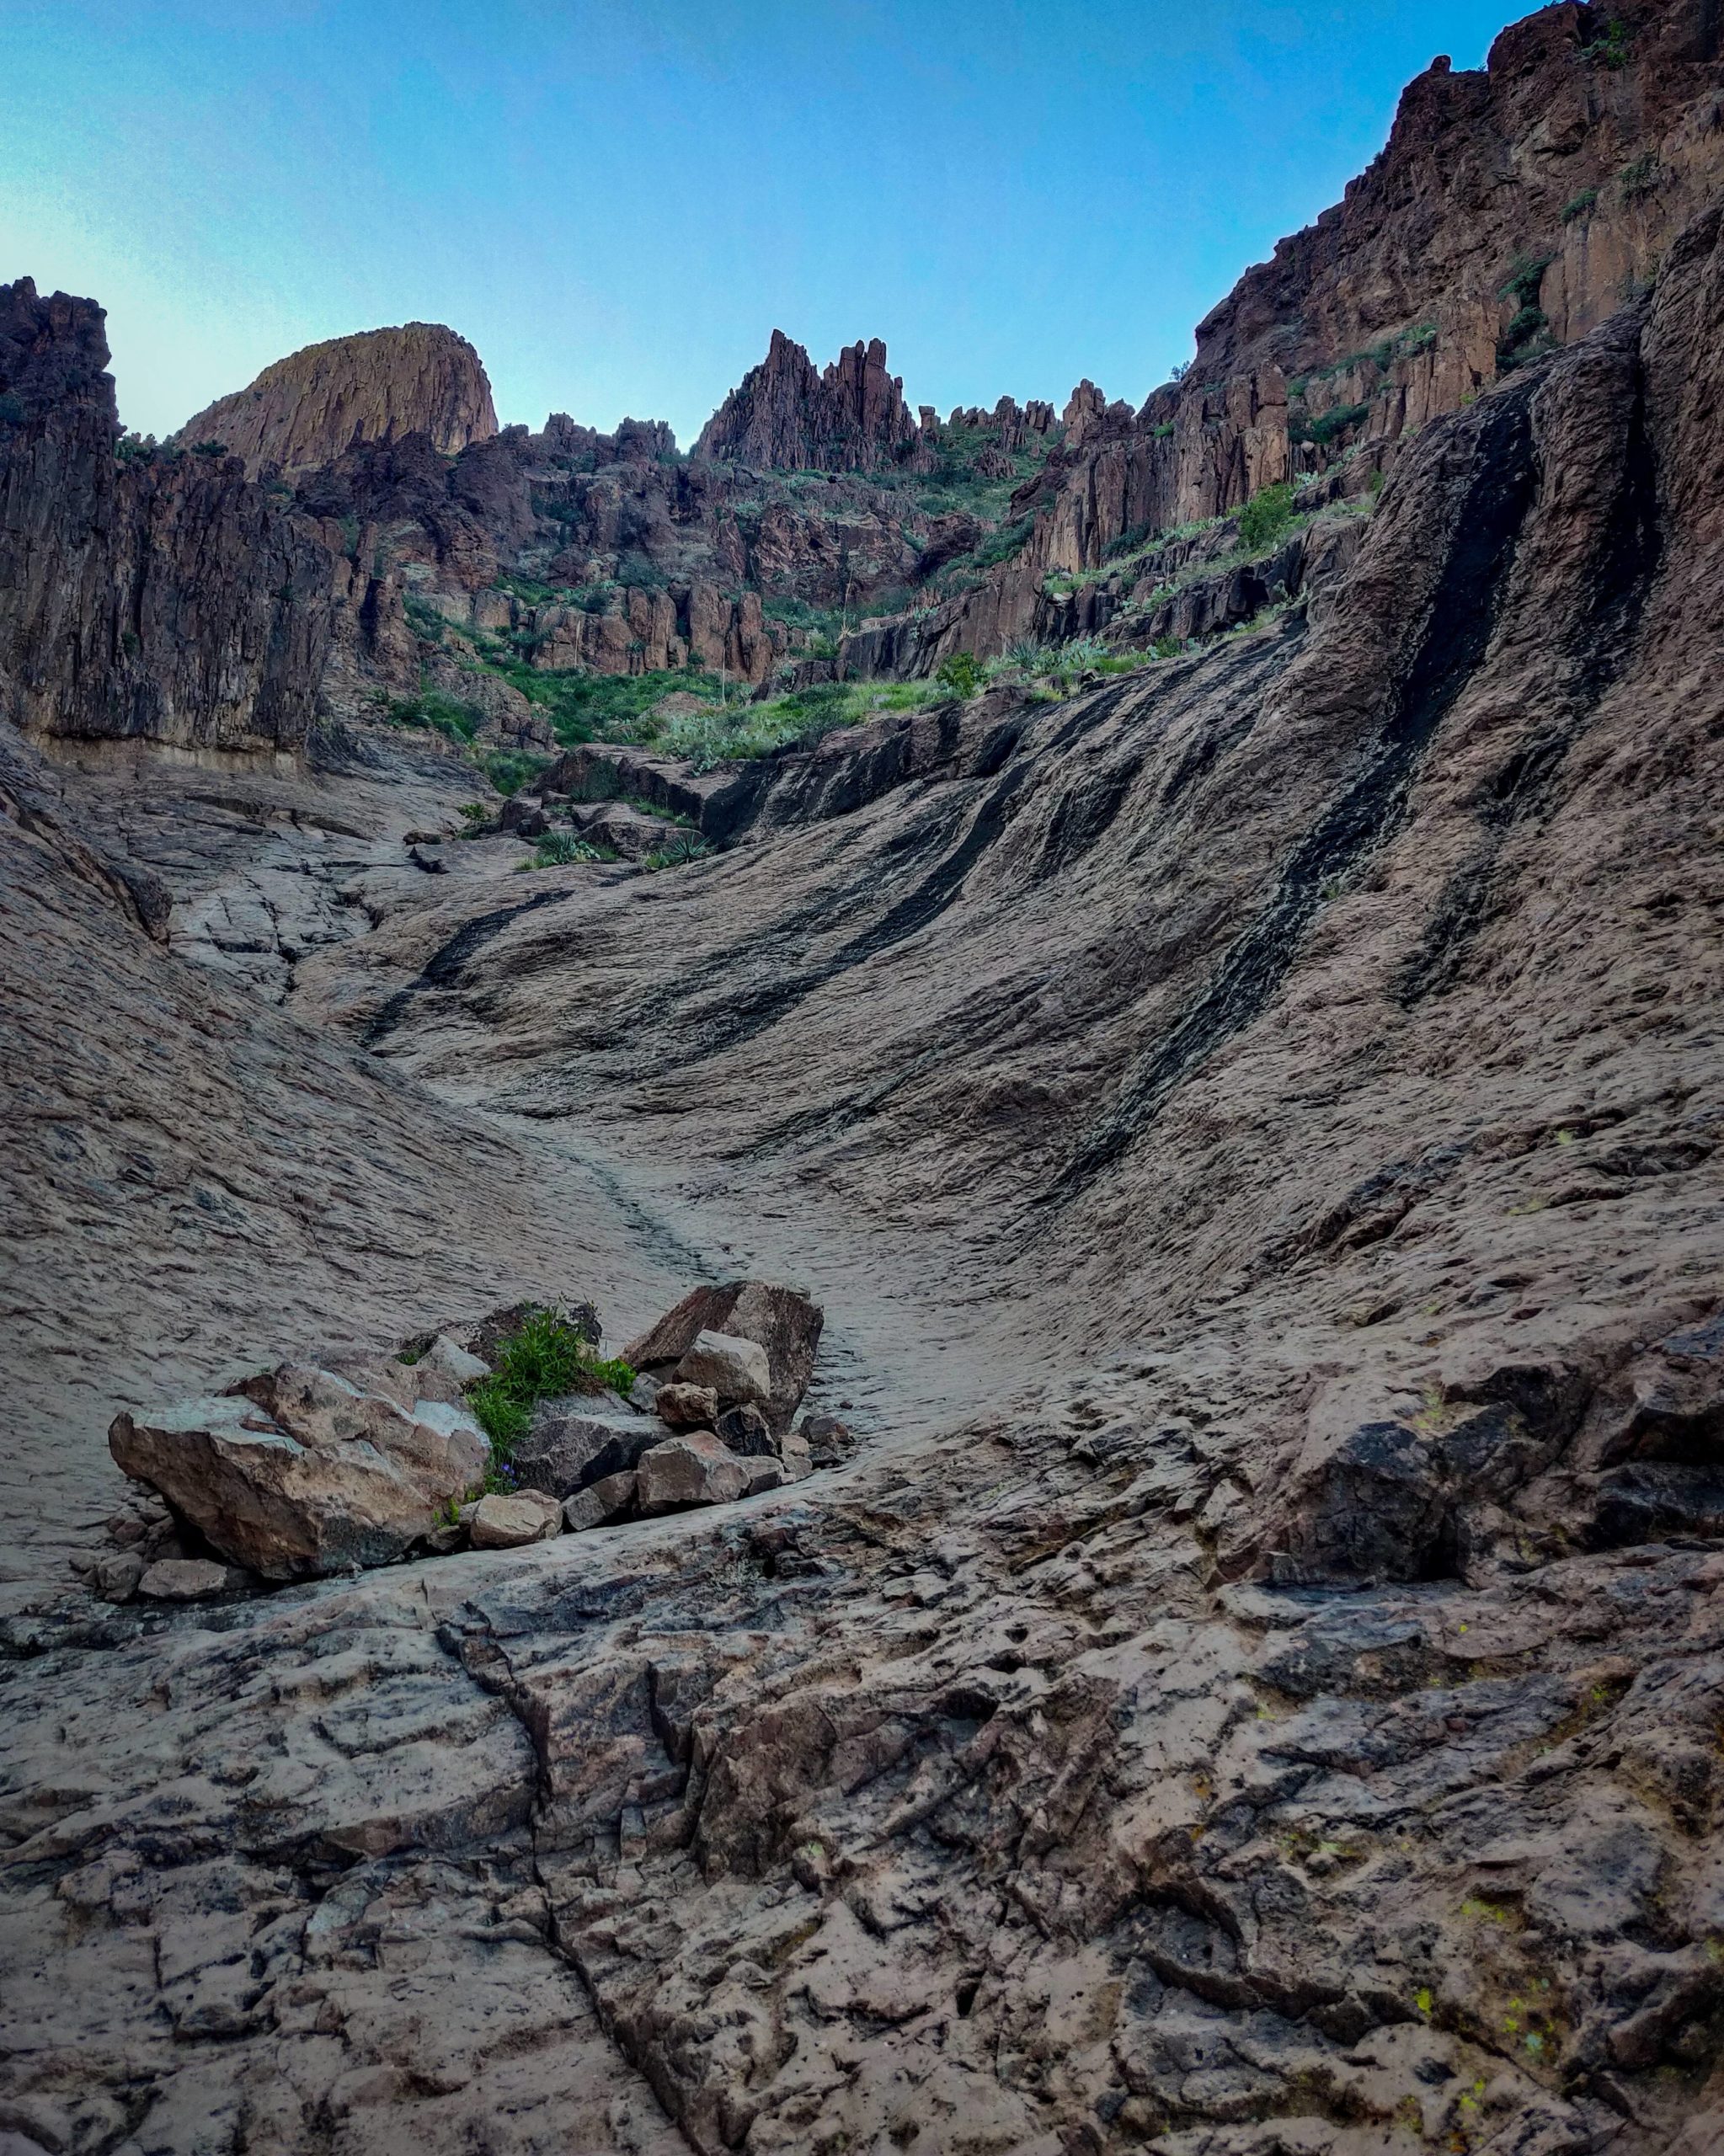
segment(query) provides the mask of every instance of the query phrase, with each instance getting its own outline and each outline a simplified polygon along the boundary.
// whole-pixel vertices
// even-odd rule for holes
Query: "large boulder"
[[[764,1407],[771,1397],[771,1374],[765,1350],[755,1341],[704,1329],[675,1368],[674,1386],[710,1390],[723,1407],[747,1405]]]
[[[798,1288],[744,1279],[695,1289],[624,1351],[627,1361],[649,1377],[670,1378],[703,1330],[754,1342],[766,1352],[771,1377],[771,1390],[766,1410],[776,1433],[787,1429],[811,1379],[825,1318],[820,1306]]]
[[[481,1478],[489,1455],[487,1441],[468,1413],[446,1402],[420,1401],[409,1408],[328,1370],[288,1365],[246,1380],[243,1390],[116,1417],[109,1430],[110,1452],[123,1471],[150,1484],[222,1555],[270,1578],[287,1581],[393,1561],[433,1529],[440,1512]]]
[[[641,1460],[637,1483],[639,1509],[646,1514],[733,1502],[749,1493],[751,1479],[749,1465],[737,1459],[709,1432],[681,1433],[651,1449]]]

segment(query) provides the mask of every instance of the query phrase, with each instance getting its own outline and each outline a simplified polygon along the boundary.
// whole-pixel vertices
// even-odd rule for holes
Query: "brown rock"
[[[627,1361],[651,1375],[668,1375],[693,1346],[697,1334],[707,1329],[753,1342],[765,1350],[771,1378],[766,1411],[775,1431],[787,1428],[810,1379],[824,1323],[822,1309],[800,1289],[761,1282],[740,1281],[696,1289],[624,1351]]]
[[[292,471],[332,463],[356,446],[424,433],[439,452],[456,451],[496,434],[497,424],[489,385],[478,355],[467,341],[441,325],[412,323],[401,327],[371,330],[309,346],[264,368],[247,389],[217,400],[186,422],[179,438],[188,446],[213,439],[244,462],[251,476],[267,465]]]
[[[366,1393],[328,1372],[288,1365],[247,1381],[248,1391],[117,1416],[109,1433],[110,1451],[123,1470],[148,1481],[219,1550],[268,1578],[292,1579],[392,1561],[435,1527],[440,1511],[479,1477],[489,1452],[483,1437],[467,1414],[440,1403],[419,1402],[410,1413],[380,1394]]]
[[[683,1382],[669,1382],[658,1386],[654,1401],[654,1412],[673,1428],[713,1428],[719,1413],[719,1396],[712,1386]]]
[[[901,380],[886,373],[886,347],[879,339],[848,347],[819,375],[803,349],[774,329],[766,358],[730,393],[699,436],[693,454],[698,458],[726,458],[774,469],[869,471],[890,463],[914,442],[916,427],[904,401]]]
[[[536,1491],[525,1491],[515,1495],[487,1494],[473,1508],[467,1528],[473,1549],[504,1549],[521,1546],[556,1535],[562,1527],[562,1507],[557,1500]]]
[[[771,1396],[771,1372],[765,1350],[754,1341],[702,1328],[675,1369],[673,1383],[697,1390],[710,1390],[723,1404],[763,1406]]]
[[[162,1559],[141,1572],[136,1590],[148,1599],[184,1601],[204,1599],[227,1590],[235,1577],[224,1565],[207,1560]]]

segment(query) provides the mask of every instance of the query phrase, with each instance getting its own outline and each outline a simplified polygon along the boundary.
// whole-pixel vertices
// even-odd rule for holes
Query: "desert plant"
[[[529,1310],[515,1332],[499,1344],[492,1372],[467,1388],[467,1399],[492,1447],[494,1460],[501,1466],[530,1427],[537,1401],[575,1392],[596,1392],[609,1389],[626,1395],[634,1385],[636,1372],[622,1359],[604,1360],[574,1325],[555,1310],[538,1308]]]
[[[549,835],[538,841],[531,860],[521,866],[541,869],[616,860],[615,852],[602,850],[590,842],[565,831]]]
[[[1259,490],[1246,504],[1240,514],[1239,533],[1241,546],[1252,551],[1268,545],[1289,526],[1294,515],[1292,484],[1283,482]]]
[[[706,857],[710,851],[707,843],[697,833],[681,832],[647,855],[643,865],[649,870],[656,871],[688,864]]]
[[[1602,36],[1582,46],[1583,56],[1591,63],[1615,70],[1628,64],[1630,33],[1626,25],[1619,19],[1612,19],[1606,26]]]
[[[1662,175],[1658,160],[1655,153],[1647,152],[1625,166],[1619,175],[1620,189],[1625,201],[1636,200],[1656,190],[1661,181]]]
[[[1547,253],[1540,256],[1521,255],[1516,259],[1508,275],[1499,287],[1500,296],[1514,298],[1523,309],[1536,307],[1545,274],[1554,258]]]
[[[952,694],[966,700],[976,694],[983,685],[983,668],[974,654],[960,651],[950,654],[942,662],[936,673],[936,680]]]
[[[1591,212],[1598,200],[1599,190],[1595,185],[1581,190],[1564,205],[1561,212],[1561,221],[1566,225]]]

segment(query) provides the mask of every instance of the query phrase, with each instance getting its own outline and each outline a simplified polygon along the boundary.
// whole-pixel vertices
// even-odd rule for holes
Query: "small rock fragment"
[[[747,1479],[744,1496],[752,1497],[784,1486],[788,1480],[784,1466],[776,1456],[749,1457],[743,1463]]]
[[[475,1549],[504,1549],[526,1545],[558,1534],[563,1522],[559,1502],[537,1491],[525,1491],[514,1497],[487,1496],[474,1507],[470,1524],[471,1543]]]
[[[761,1409],[749,1403],[729,1408],[710,1425],[727,1448],[739,1456],[777,1457],[779,1449],[766,1417]]]
[[[187,1601],[204,1598],[225,1591],[238,1577],[226,1566],[212,1561],[192,1559],[163,1559],[143,1571],[137,1582],[137,1592],[152,1599]]]
[[[650,1514],[683,1508],[734,1502],[745,1494],[748,1486],[748,1469],[710,1432],[681,1433],[653,1448],[642,1457],[638,1469],[638,1499],[642,1513]]]
[[[802,1480],[814,1470],[809,1443],[799,1428],[787,1433],[781,1442],[780,1457],[787,1481],[792,1481]]]
[[[682,1382],[670,1382],[656,1388],[654,1412],[672,1428],[714,1428],[719,1412],[719,1396],[713,1386]]]
[[[745,1402],[762,1406],[770,1400],[771,1386],[771,1373],[766,1351],[755,1342],[710,1331],[702,1331],[677,1365],[672,1378],[679,1385],[711,1386],[724,1406]]]
[[[635,1502],[638,1478],[632,1470],[606,1476],[565,1500],[563,1510],[565,1527],[573,1533],[606,1523],[627,1511]]]
[[[146,1569],[143,1558],[133,1551],[121,1551],[99,1558],[88,1577],[89,1589],[97,1598],[113,1604],[123,1604],[130,1601],[137,1591]]]

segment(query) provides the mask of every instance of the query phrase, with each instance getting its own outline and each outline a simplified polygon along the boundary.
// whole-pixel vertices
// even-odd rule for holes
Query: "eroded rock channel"
[[[1717,815],[1724,789],[1724,215],[1716,205],[1716,42],[1689,11],[1636,0],[1620,69],[1567,7],[1517,26],[1481,77],[1422,77],[1371,181],[1241,291],[1300,326],[1364,307],[1346,264],[1393,258],[1433,313],[1300,379],[1301,442],[1268,342],[1132,419],[1090,397],[994,414],[996,458],[1034,457],[1033,534],[950,604],[851,639],[848,660],[904,673],[1035,622],[1099,635],[1129,615],[1125,571],[1081,581],[1058,547],[1106,548],[1145,502],[1188,642],[1137,664],[980,674],[766,756],[695,759],[638,741],[571,743],[478,804],[473,755],[365,704],[367,667],[461,670],[406,567],[463,578],[476,653],[541,459],[581,515],[654,486],[704,547],[740,480],[637,434],[503,430],[470,348],[417,339],[366,412],[436,387],[425,433],[331,449],[327,347],[300,427],[287,364],[242,455],[119,457],[97,309],[9,286],[0,320],[0,881],[5,1215],[0,2143],[8,2156],[369,2156],[369,2152],[993,2152],[993,2156],[1708,2156],[1724,2145],[1724,899]],[[1443,115],[1476,147],[1502,122],[1525,218],[1557,217],[1553,139],[1572,140],[1638,281],[1607,308],[1572,230],[1519,279],[1550,303],[1460,337],[1450,255],[1379,213],[1396,174],[1429,175]],[[835,516],[934,442],[867,346],[822,377],[781,339],[702,452],[831,458]],[[766,637],[755,584],[719,614],[690,590],[636,608],[658,643],[833,668]],[[631,672],[629,600],[550,626],[559,683]],[[1294,477],[1323,496],[1294,546],[1241,564],[1229,517]],[[496,662],[476,754],[524,756],[542,720]],[[408,551],[370,581],[317,531],[359,510]],[[1665,160],[1640,210],[1609,191],[1637,125]],[[782,558],[825,558],[812,512]],[[1191,487],[1216,518],[1180,538]]]

